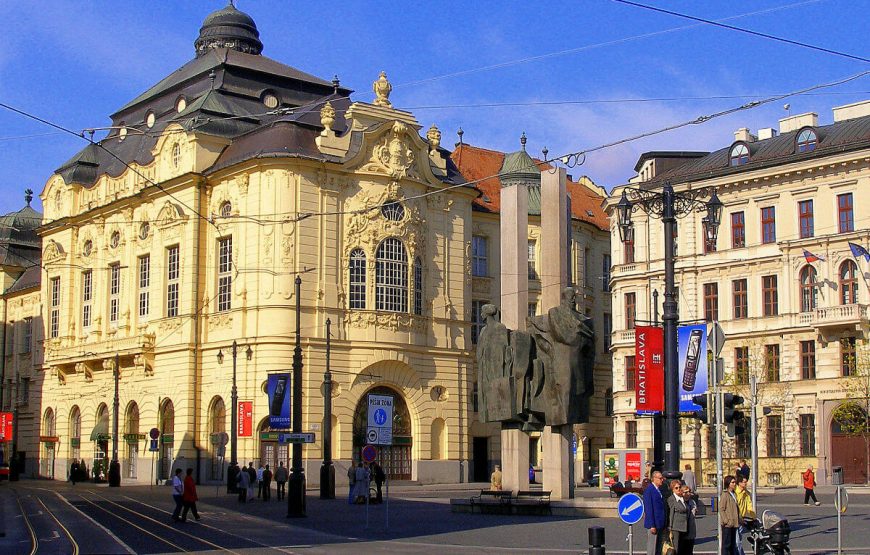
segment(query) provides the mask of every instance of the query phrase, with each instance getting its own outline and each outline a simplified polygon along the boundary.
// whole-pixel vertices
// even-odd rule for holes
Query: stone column
[[[528,309],[528,184],[519,180],[504,180],[505,186],[501,189],[500,252],[501,276],[500,280],[501,300],[501,322],[510,330],[524,330]],[[516,425],[503,423],[501,431],[501,453],[503,489],[515,491],[528,490],[529,448],[529,437]]]
[[[541,171],[541,265],[543,269],[541,277],[542,294],[541,313],[546,314],[552,308],[559,306],[561,299],[561,291],[570,284],[568,277],[569,235],[568,204],[566,182],[566,170],[562,168]],[[550,491],[552,499],[564,499],[573,498],[573,457],[571,451],[572,425],[546,426],[542,435],[543,449],[543,489]]]

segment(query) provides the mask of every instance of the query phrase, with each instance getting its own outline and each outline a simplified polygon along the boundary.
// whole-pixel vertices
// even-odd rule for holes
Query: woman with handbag
[[[686,503],[688,509],[687,516],[687,532],[680,537],[680,542],[677,547],[680,555],[694,555],[694,546],[697,535],[696,520],[698,504],[695,500],[695,495],[688,485],[683,485],[681,489],[681,493]]]
[[[682,485],[679,480],[671,480],[670,485],[671,494],[667,499],[669,539],[664,547],[662,551],[663,555],[669,555],[669,546],[673,555],[682,555],[679,546],[683,537],[688,531],[688,507],[681,491]]]

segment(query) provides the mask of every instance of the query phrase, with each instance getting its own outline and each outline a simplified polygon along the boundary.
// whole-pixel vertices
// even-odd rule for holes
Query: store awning
[[[101,439],[105,439],[108,435],[108,419],[104,419],[97,422],[90,435],[90,441],[100,441]]]

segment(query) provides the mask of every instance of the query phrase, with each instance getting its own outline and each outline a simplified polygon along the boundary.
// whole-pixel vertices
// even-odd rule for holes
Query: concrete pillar
[[[503,425],[501,431],[501,451],[503,490],[509,491],[529,490],[529,468],[530,464],[529,453],[529,435],[516,426]]]
[[[541,171],[541,265],[544,269],[541,276],[542,294],[541,313],[544,314],[561,303],[561,291],[568,286],[568,261],[569,229],[566,171],[563,167]],[[546,426],[542,435],[543,449],[543,489],[551,491],[552,499],[564,499],[573,498],[573,455],[571,451],[572,425],[565,425],[556,427]]]

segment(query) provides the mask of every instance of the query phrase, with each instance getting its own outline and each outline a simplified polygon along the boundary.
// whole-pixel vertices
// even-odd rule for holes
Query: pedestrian
[[[686,463],[682,478],[684,484],[693,492],[697,489],[696,478],[691,465]]]
[[[369,489],[370,477],[368,469],[364,466],[362,462],[359,462],[355,471],[354,482],[354,502],[360,504],[364,504],[369,494]]]
[[[262,463],[261,463],[256,471],[257,495],[258,499],[262,498],[265,499],[263,492],[263,483],[264,467]]]
[[[688,532],[688,515],[689,509],[682,495],[682,485],[679,480],[673,479],[669,484],[671,492],[666,501],[668,514],[667,524],[668,530],[668,536],[678,555],[682,555],[679,546],[684,537]]]
[[[79,470],[79,464],[76,459],[73,459],[72,463],[70,467],[69,477],[69,481],[71,481],[72,485],[75,485],[78,478]]]
[[[740,516],[735,492],[737,484],[736,477],[729,475],[724,478],[723,485],[723,492],[721,497],[719,510],[721,517],[722,527],[721,531],[722,543],[722,555],[737,555],[737,549],[736,545],[737,537],[737,530],[743,523],[742,517]]]
[[[686,485],[681,486],[681,493],[686,503],[688,509],[687,516],[687,532],[680,537],[680,544],[676,547],[679,555],[694,555],[694,546],[697,535],[696,518],[698,505],[695,500],[694,490],[692,490]]]
[[[499,465],[495,465],[493,473],[491,475],[491,491],[502,491],[502,473]]]
[[[248,468],[246,470],[249,476],[249,484],[247,490],[247,500],[251,502],[254,498],[254,489],[257,482],[257,475],[256,471],[253,466],[253,462],[249,462]]]
[[[738,529],[737,534],[737,551],[739,555],[746,555],[742,546],[742,542],[748,531],[745,525],[746,519],[755,519],[755,513],[750,492],[747,489],[748,481],[742,474],[736,477],[737,485],[735,492],[738,506],[738,511],[744,522]]]
[[[741,461],[740,472],[746,479],[748,481],[750,477],[750,468],[746,462],[745,459]]]
[[[663,497],[660,488],[664,481],[663,474],[659,471],[653,471],[651,477],[651,481],[644,490],[643,496],[644,516],[644,527],[648,530],[647,539],[647,555],[660,555],[665,537],[666,517],[666,512]]]
[[[277,486],[277,500],[279,501],[283,499],[285,495],[285,485],[287,481],[288,477],[288,473],[283,461],[279,461],[279,466],[275,472],[275,478]]]
[[[270,468],[269,464],[267,464],[263,472],[262,476],[262,480],[263,500],[268,501],[271,496],[271,483],[273,476],[273,474]]]
[[[355,479],[356,473],[352,460],[348,469],[347,474],[349,486],[348,504],[353,504],[354,500]]]
[[[371,473],[376,485],[376,503],[382,503],[383,499],[382,494],[382,484],[384,483],[386,476],[382,467],[375,461],[371,465]]]
[[[181,516],[181,522],[186,522],[188,512],[191,511],[196,521],[200,521],[200,517],[197,510],[196,503],[198,499],[192,468],[188,468],[186,471],[186,476],[183,483],[184,488],[183,495],[183,503],[184,507]]]
[[[177,522],[180,520],[180,516],[182,509],[183,501],[184,485],[181,476],[182,470],[178,467],[172,480],[172,496],[176,505],[172,516],[172,520]]]
[[[809,505],[809,501],[811,497],[816,507],[822,505],[817,499],[814,492],[814,488],[816,484],[815,477],[812,465],[809,465],[806,471],[802,473],[803,483],[805,490],[804,505]]]
[[[250,488],[250,474],[248,473],[246,468],[242,468],[238,473],[236,478],[237,482],[238,500],[241,503],[245,503],[248,499]]]

